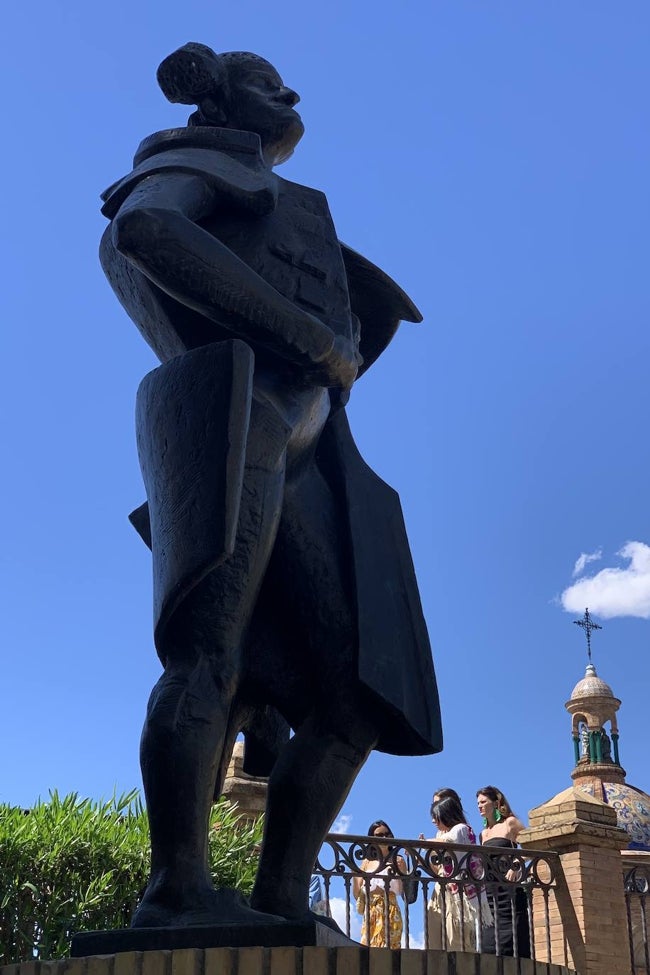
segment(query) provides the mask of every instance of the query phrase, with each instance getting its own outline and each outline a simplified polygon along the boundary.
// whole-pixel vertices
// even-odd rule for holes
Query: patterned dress
[[[402,914],[396,897],[402,890],[401,881],[397,879],[389,880],[386,869],[370,880],[368,897],[363,886],[357,899],[357,910],[363,917],[361,936],[361,944],[376,947],[400,948],[403,928]]]
[[[494,923],[487,899],[483,891],[479,891],[472,882],[461,884],[451,881],[445,884],[444,895],[441,883],[436,885],[427,909],[428,948],[443,948],[448,951],[477,951],[480,931]],[[475,844],[476,840],[472,828],[466,824],[459,824],[446,831],[438,831],[435,841],[463,844]],[[444,871],[449,877],[453,869],[451,865]],[[465,858],[461,857],[458,867],[462,870]]]

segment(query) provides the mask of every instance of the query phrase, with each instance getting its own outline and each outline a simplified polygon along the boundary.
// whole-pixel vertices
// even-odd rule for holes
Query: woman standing
[[[499,871],[495,856],[495,866],[486,878],[488,882],[488,895],[495,921],[494,926],[483,931],[482,940],[482,950],[487,953],[512,956],[515,952],[515,934],[517,953],[521,957],[530,957],[530,938],[527,896],[521,887],[499,885],[495,882],[500,878],[513,882],[519,880],[520,870],[510,869],[503,873]],[[504,794],[492,785],[477,790],[477,803],[484,827],[480,834],[480,842],[484,846],[513,850],[517,848],[517,837],[524,828],[523,824],[514,814]]]
[[[396,869],[401,873],[407,873],[406,864],[402,856],[391,857],[391,845],[382,841],[395,837],[385,820],[377,820],[368,828],[368,836],[376,837],[378,842],[367,847],[366,856],[361,865],[361,872],[370,874],[370,878],[354,877],[352,881],[352,890],[357,902],[357,911],[364,916],[361,935],[361,943],[373,947],[383,947],[400,948],[403,925],[401,912],[397,900],[397,895],[403,895],[402,881],[396,874]]]
[[[461,880],[468,866],[469,854],[459,854],[457,860],[451,857],[442,861],[438,869],[441,877],[457,875],[459,880],[436,884],[435,891],[429,902],[427,913],[428,947],[443,947],[441,933],[444,927],[446,937],[444,947],[448,951],[476,951],[479,940],[479,931],[491,923],[491,914],[486,899],[482,898],[475,885]],[[466,822],[463,810],[457,794],[450,795],[451,790],[444,790],[448,795],[444,798],[436,799],[443,791],[435,794],[431,812],[432,820],[438,829],[434,841],[458,844],[473,844],[477,841],[471,828]]]

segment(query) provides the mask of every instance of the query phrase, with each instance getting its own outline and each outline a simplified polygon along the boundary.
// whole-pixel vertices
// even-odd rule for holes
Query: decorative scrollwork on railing
[[[628,932],[632,970],[638,973],[643,972],[650,975],[650,930],[648,914],[647,896],[650,892],[650,863],[640,863],[631,858],[623,858],[623,876],[626,905]]]
[[[313,872],[323,881],[324,897],[322,908],[328,914],[332,908],[349,937],[354,927],[355,936],[367,944],[393,947],[418,945],[449,950],[478,951],[534,957],[536,936],[544,946],[546,957],[550,957],[549,896],[560,870],[558,854],[504,847],[465,845],[429,840],[408,840],[389,837],[380,845],[374,837],[344,834],[327,835]]]
[[[642,895],[647,895],[650,891],[650,864],[636,864],[630,868],[628,864],[624,864],[624,888],[626,892]]]
[[[390,837],[390,845],[384,853],[373,838],[344,834],[328,834],[322,847],[314,871],[325,878],[339,876],[360,877],[365,880],[391,873],[399,877],[444,885],[472,882],[519,886],[525,885],[546,890],[556,884],[558,858],[554,853],[447,843],[425,840],[407,840]],[[377,864],[374,869],[361,870],[361,863],[369,861]],[[398,857],[403,859],[402,867],[398,867]]]

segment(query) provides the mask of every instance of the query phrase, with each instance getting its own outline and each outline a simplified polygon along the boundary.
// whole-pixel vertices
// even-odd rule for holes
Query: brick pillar
[[[223,788],[223,794],[231,801],[237,803],[237,812],[243,818],[251,820],[257,818],[264,813],[268,786],[268,779],[249,775],[243,772],[244,741],[237,741],[234,746],[231,759],[226,775]]]
[[[560,854],[562,868],[557,887],[549,898],[550,930],[550,959],[542,895],[536,891],[533,899],[535,950],[537,959],[575,968],[580,975],[630,975],[630,958],[622,867],[620,851],[629,844],[629,836],[618,827],[615,811],[605,803],[570,788],[551,801],[532,810],[529,815],[530,826],[517,837],[524,849],[556,852]]]

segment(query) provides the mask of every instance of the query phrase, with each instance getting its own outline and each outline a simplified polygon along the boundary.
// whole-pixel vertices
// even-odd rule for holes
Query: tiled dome
[[[576,782],[575,788],[603,801],[612,807],[617,815],[618,825],[626,831],[630,838],[629,849],[650,851],[650,797],[639,789],[635,787],[624,783],[596,782],[592,780],[583,782]]]
[[[590,663],[586,669],[585,677],[576,684],[571,694],[570,700],[574,700],[585,697],[604,697],[615,698],[610,686],[598,677],[594,666]]]

